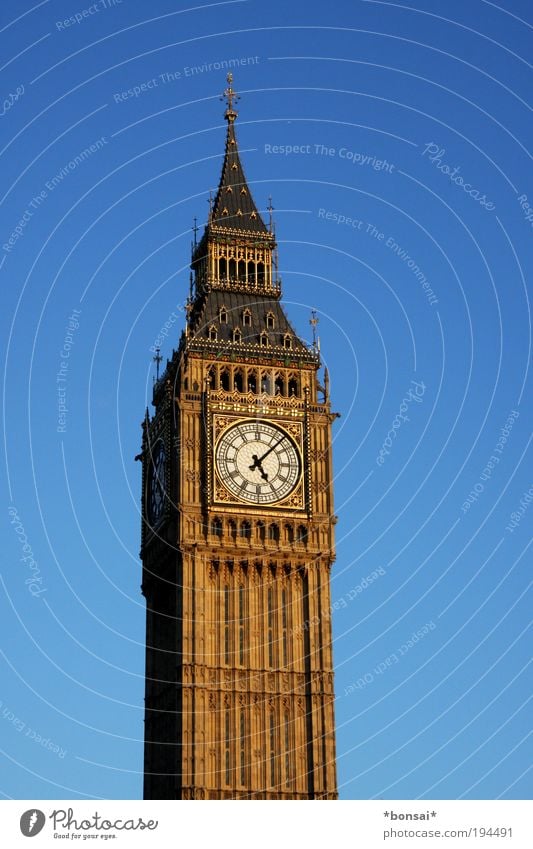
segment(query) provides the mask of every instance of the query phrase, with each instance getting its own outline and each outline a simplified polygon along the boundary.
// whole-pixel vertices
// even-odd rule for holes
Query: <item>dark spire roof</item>
[[[238,98],[231,86],[233,79],[231,72],[227,77],[228,87],[224,93],[227,103],[225,117],[228,123],[226,141],[225,154],[219,186],[211,212],[210,223],[217,227],[264,233],[269,232],[258,211],[246,181],[243,168],[240,160],[234,126],[237,114],[233,107],[234,101]]]

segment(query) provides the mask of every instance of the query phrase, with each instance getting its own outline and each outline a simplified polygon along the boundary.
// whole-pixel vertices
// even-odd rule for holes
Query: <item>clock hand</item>
[[[285,437],[283,436],[272,446],[257,460],[258,464],[262,464],[262,461],[280,444],[284,441]]]
[[[266,481],[268,481],[268,475],[263,469],[261,461],[256,454],[252,454],[252,458],[254,461],[254,463],[248,467],[251,470],[259,469],[261,473],[261,477]]]

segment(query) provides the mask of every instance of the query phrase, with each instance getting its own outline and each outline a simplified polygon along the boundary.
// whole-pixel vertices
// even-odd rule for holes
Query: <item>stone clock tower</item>
[[[319,356],[316,346],[309,347],[298,338],[282,308],[273,229],[265,224],[252,197],[241,166],[235,133],[235,94],[228,74],[226,147],[220,182],[202,238],[193,246],[191,285],[185,332],[154,389],[154,415],[143,422],[143,528],[142,533],[143,591],[147,604],[144,791],[145,799],[337,799],[331,626],[330,573],[334,558],[331,429],[327,373],[322,387],[318,383]]]

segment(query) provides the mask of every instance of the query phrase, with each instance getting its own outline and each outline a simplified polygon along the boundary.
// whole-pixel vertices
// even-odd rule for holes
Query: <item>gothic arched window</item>
[[[224,368],[220,373],[220,387],[225,391],[230,391],[230,376],[228,370]]]
[[[275,524],[270,524],[268,530],[268,537],[270,541],[277,542],[279,541],[279,527]]]
[[[295,376],[291,375],[288,382],[288,392],[289,396],[297,396],[299,393],[299,384],[298,380]]]
[[[217,538],[222,538],[222,523],[221,519],[217,517],[211,520],[210,531],[211,535]]]
[[[307,528],[303,525],[299,525],[297,531],[297,535],[296,540],[298,543],[305,544],[307,543],[308,535]]]

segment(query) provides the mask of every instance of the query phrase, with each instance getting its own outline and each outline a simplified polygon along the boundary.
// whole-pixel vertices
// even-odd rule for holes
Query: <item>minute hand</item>
[[[285,437],[286,436],[283,436],[272,446],[259,458],[258,459],[258,464],[261,464],[266,457],[280,444],[284,441]]]

